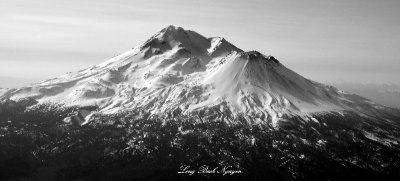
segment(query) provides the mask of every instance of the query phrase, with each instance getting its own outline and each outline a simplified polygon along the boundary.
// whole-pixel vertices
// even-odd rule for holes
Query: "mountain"
[[[250,115],[256,120],[269,122],[275,126],[286,116],[299,116],[305,119],[311,119],[313,113],[326,112],[337,112],[341,114],[347,110],[361,115],[386,119],[397,114],[396,110],[380,105],[362,97],[341,91],[333,87],[315,82],[305,78],[284,66],[272,56],[267,56],[255,51],[246,52],[233,45],[223,38],[217,37],[207,38],[193,31],[173,26],[168,26],[137,47],[100,64],[80,71],[66,74],[31,86],[14,89],[2,93],[1,98],[16,100],[23,98],[32,98],[41,103],[56,103],[68,106],[97,106],[100,113],[110,114],[137,108],[145,109],[155,115],[177,110],[184,114],[212,107],[217,107],[222,111],[234,116],[241,114]]]
[[[365,98],[305,78],[286,67],[275,58],[256,51],[244,51],[220,37],[207,38],[195,32],[178,27],[168,26],[137,47],[100,64],[80,71],[67,74],[29,86],[16,89],[0,89],[0,180],[189,180],[400,180],[400,110],[377,104]],[[216,173],[198,173],[208,165],[211,172],[215,167]],[[236,170],[237,174],[224,173],[225,168]]]

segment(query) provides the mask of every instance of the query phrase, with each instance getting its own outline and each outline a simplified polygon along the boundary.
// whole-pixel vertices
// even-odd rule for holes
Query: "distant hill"
[[[400,108],[400,85],[394,84],[371,84],[373,83],[365,84],[359,83],[339,82],[331,82],[333,83],[328,83],[338,88],[345,91],[360,95],[369,99],[377,103],[392,107],[399,108]]]

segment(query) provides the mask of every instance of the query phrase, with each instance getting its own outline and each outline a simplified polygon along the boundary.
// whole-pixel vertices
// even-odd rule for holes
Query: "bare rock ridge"
[[[245,52],[220,37],[207,38],[193,31],[173,26],[168,26],[157,33],[144,43],[128,51],[95,66],[76,72],[68,73],[52,79],[26,87],[1,92],[0,99],[6,99],[17,100],[25,98],[35,99],[39,103],[57,103],[66,106],[97,106],[100,113],[109,114],[138,108],[146,110],[152,114],[157,115],[179,109],[185,114],[214,107],[231,112],[233,116],[240,114],[245,114],[261,121],[269,121],[275,125],[286,116],[298,116],[308,119],[315,113],[332,112],[342,113],[349,111],[365,116],[386,119],[392,115],[399,114],[395,110],[372,102],[364,98],[341,91],[331,86],[324,85],[307,79],[287,68],[272,56],[266,56],[256,51]]]

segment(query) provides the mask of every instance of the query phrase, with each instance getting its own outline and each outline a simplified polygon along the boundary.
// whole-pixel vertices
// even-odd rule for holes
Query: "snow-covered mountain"
[[[255,51],[245,52],[222,38],[206,38],[195,32],[170,25],[156,34],[147,41],[133,49],[98,65],[19,89],[0,89],[0,171],[0,179],[33,180],[129,180],[202,180],[204,176],[199,173],[192,175],[178,174],[183,165],[195,166],[204,165],[214,168],[231,167],[240,170],[241,174],[230,175],[204,174],[206,180],[218,179],[257,180],[346,180],[354,179],[371,180],[399,180],[400,150],[400,110],[377,104],[369,100],[305,78],[286,67],[272,56],[267,56]]]
[[[222,112],[233,115],[244,114],[261,121],[269,121],[274,125],[287,116],[299,116],[305,119],[312,119],[312,114],[324,112],[336,112],[340,114],[347,111],[353,112],[366,117],[387,119],[394,115],[398,114],[398,111],[375,103],[359,96],[341,91],[333,87],[315,82],[305,78],[284,66],[272,56],[268,56],[256,51],[244,51],[220,37],[207,38],[193,31],[173,26],[168,26],[137,47],[100,64],[77,72],[70,73],[30,86],[0,92],[0,99],[7,99],[18,100],[24,98],[34,98],[40,103],[56,103],[68,106],[97,106],[99,112],[109,114],[138,108],[148,110],[151,114],[158,115],[171,111],[180,110],[183,114],[212,107],[217,108]]]

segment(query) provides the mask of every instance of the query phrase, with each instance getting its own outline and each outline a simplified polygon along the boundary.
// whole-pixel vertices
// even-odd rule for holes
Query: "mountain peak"
[[[212,59],[212,57],[215,57],[228,54],[232,51],[242,52],[242,50],[233,45],[221,37],[217,37],[207,38],[196,32],[191,30],[185,30],[184,28],[175,26],[173,25],[169,25],[163,29],[153,36],[143,44],[141,46],[141,51],[146,52],[146,58],[155,54],[157,55],[165,53],[171,50],[177,50],[183,48],[191,52],[194,56],[198,56],[208,60]]]
[[[253,50],[253,51],[244,52],[245,55],[249,56],[249,59],[253,60],[251,59],[263,58],[264,56],[264,55],[257,51]]]
[[[191,31],[185,29],[181,27],[172,25],[169,25],[161,30],[156,36],[157,38],[164,39],[174,39],[178,40],[183,38],[187,36]]]
[[[178,27],[173,25],[170,25],[164,28],[159,32],[162,34],[169,34],[167,35],[174,34],[180,34],[185,33],[186,29],[185,31],[182,27]]]
[[[278,65],[280,64],[280,62],[272,56],[271,55],[267,56],[257,51],[253,50],[252,51],[244,52],[242,52],[242,55],[248,57],[248,58],[250,61],[259,60],[265,60],[269,62],[272,62]]]

